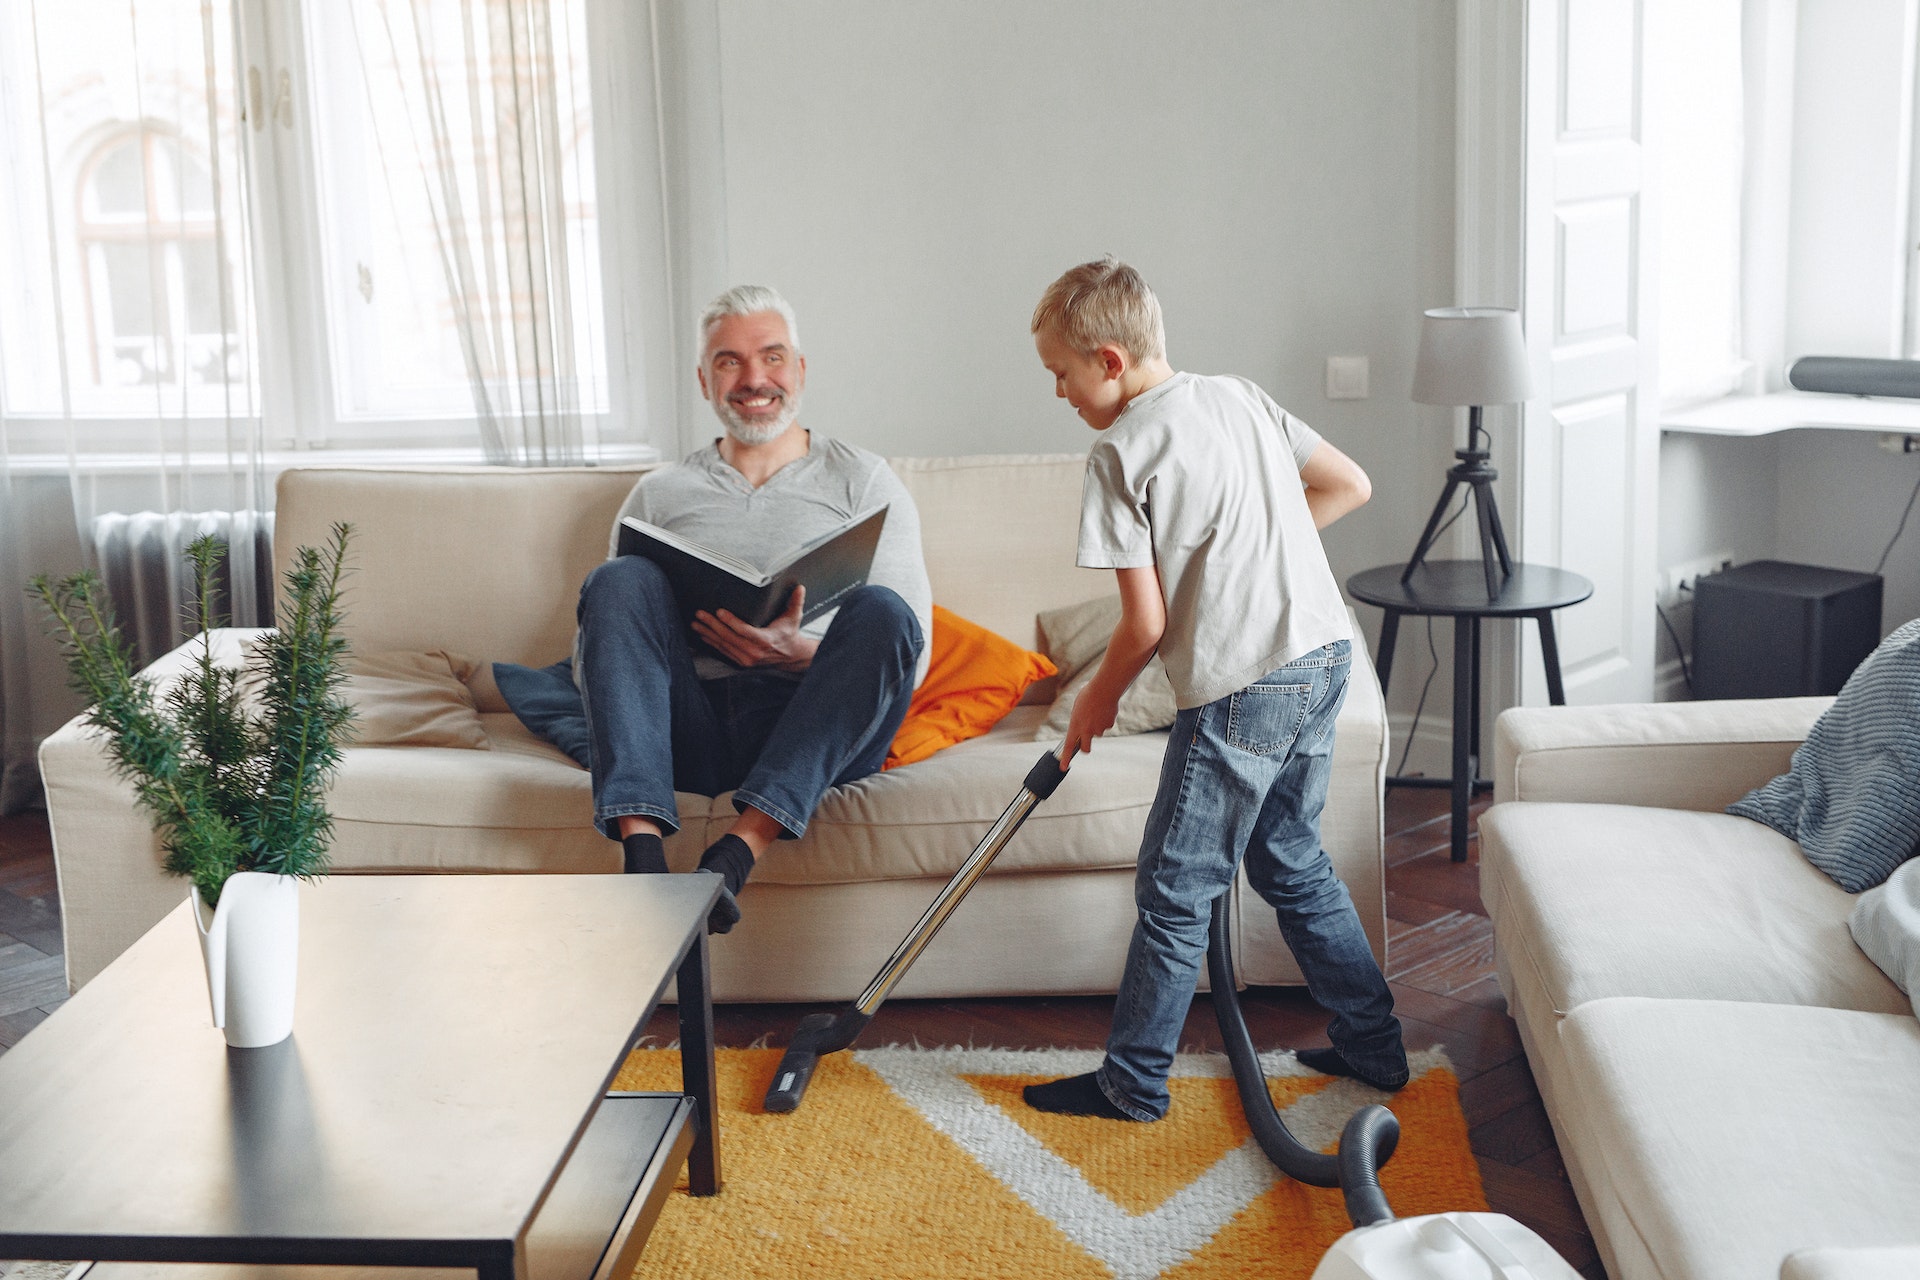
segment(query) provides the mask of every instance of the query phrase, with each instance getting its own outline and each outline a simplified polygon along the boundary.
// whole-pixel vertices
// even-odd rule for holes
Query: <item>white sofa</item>
[[[1793,841],[1722,808],[1779,773],[1831,698],[1509,710],[1496,723],[1496,802],[1481,820],[1481,891],[1495,928],[1497,969],[1578,1197],[1612,1280],[1734,1280],[1920,1276],[1920,1027],[1908,998],[1853,943],[1846,920],[1855,900],[1808,863]]]
[[[314,468],[285,472],[278,485],[275,559],[283,568],[295,547],[321,544],[336,519],[355,525],[346,607],[348,636],[358,654],[447,650],[475,659],[545,665],[571,652],[577,586],[605,553],[609,525],[639,472],[618,468],[393,470]],[[1046,744],[1032,741],[1046,705],[1020,706],[988,735],[829,793],[803,840],[781,843],[763,859],[743,897],[744,922],[712,943],[718,1000],[847,1000],[858,993],[1010,800]],[[903,996],[1098,993],[1116,988],[1133,919],[1132,870],[1166,735],[1155,733],[1103,741],[1035,813],[896,991]],[[591,829],[588,775],[521,724],[476,681],[488,750],[363,746],[348,749],[332,794],[335,872],[617,872],[619,847]],[[1079,455],[905,459],[893,463],[918,504],[935,602],[1028,647],[1037,647],[1036,613],[1112,592],[1111,575],[1073,567],[1083,462]],[[70,985],[81,986],[183,898],[185,884],[161,872],[159,844],[126,785],[112,776],[99,739],[76,720],[48,739],[41,753],[61,897]],[[1383,785],[1388,739],[1379,685],[1358,643],[1350,691],[1341,718],[1323,838],[1384,964]],[[1270,912],[1241,882],[1236,931],[1240,980],[1261,985],[1300,981]],[[682,829],[669,843],[669,861],[685,870],[735,815],[728,798],[678,795]],[[163,678],[180,670],[187,656],[178,649],[154,667]],[[229,660],[238,660],[238,634],[220,637]]]

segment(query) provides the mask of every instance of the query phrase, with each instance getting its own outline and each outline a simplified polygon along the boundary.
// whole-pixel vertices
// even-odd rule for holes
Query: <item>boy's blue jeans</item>
[[[1112,1104],[1139,1120],[1159,1119],[1171,1103],[1166,1083],[1207,948],[1211,904],[1228,889],[1244,854],[1249,883],[1277,912],[1279,925],[1316,1001],[1333,1015],[1328,1033],[1334,1045],[1354,1068],[1378,1080],[1404,1079],[1407,1062],[1390,993],[1348,894],[1320,844],[1319,820],[1330,778],[1335,718],[1344,699],[1350,666],[1350,642],[1342,640],[1305,655],[1230,696],[1177,714],[1143,839],[1136,880],[1138,913],[1104,1061],[1095,1078]]]
[[[753,806],[777,820],[792,838],[802,834],[827,789],[878,771],[910,703],[922,637],[918,621],[899,595],[886,587],[867,585],[844,597],[807,671],[798,679],[766,671],[702,682],[693,667],[692,638],[661,570],[644,556],[620,556],[596,566],[583,585],[577,610],[576,671],[588,720],[595,825],[610,838],[619,839],[618,817],[642,814],[671,832],[679,828],[674,791],[716,796],[732,788],[735,809]]]

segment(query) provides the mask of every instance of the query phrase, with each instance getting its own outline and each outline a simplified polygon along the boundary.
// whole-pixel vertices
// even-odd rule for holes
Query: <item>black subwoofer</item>
[[[1834,694],[1879,641],[1883,583],[1880,575],[1778,561],[1756,561],[1697,579],[1694,588],[1692,677],[1694,696],[1700,699],[1751,698]]]

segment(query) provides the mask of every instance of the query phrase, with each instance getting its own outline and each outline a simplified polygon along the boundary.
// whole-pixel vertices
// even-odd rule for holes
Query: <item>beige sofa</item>
[[[1509,710],[1496,723],[1496,804],[1482,817],[1481,891],[1495,928],[1497,969],[1575,1188],[1612,1280],[1732,1280],[1920,1276],[1920,1024],[1908,999],[1853,943],[1846,920],[1855,900],[1807,862],[1794,842],[1757,823],[1721,812],[1726,804],[1787,769],[1792,753],[1831,698]]]
[[[577,586],[605,553],[609,525],[638,472],[618,469],[389,469],[311,468],[285,472],[278,485],[276,559],[323,540],[333,520],[355,525],[347,608],[349,637],[358,654],[444,649],[474,658],[544,666],[571,652]],[[1032,740],[1046,705],[1020,706],[988,735],[829,793],[803,840],[781,843],[764,858],[743,897],[744,922],[712,943],[718,1000],[846,1000],[858,993],[1007,804],[1046,745]],[[903,996],[1099,993],[1115,989],[1133,920],[1132,869],[1166,734],[1103,740],[1027,823],[896,991]],[[492,692],[477,688],[489,750],[365,746],[348,749],[331,797],[336,872],[617,872],[619,848],[592,830],[588,774],[521,725]],[[1073,567],[1083,458],[1052,455],[898,460],[894,465],[918,504],[935,601],[1030,648],[1037,645],[1036,613],[1111,592],[1111,575]],[[111,776],[99,740],[76,721],[49,738],[41,752],[64,917],[69,981],[77,989],[182,899],[186,886],[161,872],[159,845],[126,786]],[[1378,957],[1385,954],[1381,800],[1388,739],[1378,684],[1359,644],[1339,733],[1323,839],[1352,893]],[[1237,934],[1240,978],[1259,985],[1300,981],[1270,912],[1241,882]],[[685,870],[735,816],[728,797],[677,796],[683,828],[669,843],[669,861]],[[163,676],[180,671],[186,655],[177,650],[155,667]],[[238,633],[221,636],[224,653],[238,661]]]

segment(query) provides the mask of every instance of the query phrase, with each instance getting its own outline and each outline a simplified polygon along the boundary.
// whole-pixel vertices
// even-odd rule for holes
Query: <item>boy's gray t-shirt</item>
[[[807,454],[782,468],[756,489],[709,444],[677,464],[650,472],[638,482],[621,507],[610,534],[609,555],[616,553],[620,517],[631,515],[762,567],[857,515],[884,505],[889,508],[867,582],[894,590],[918,618],[923,641],[915,677],[916,688],[928,669],[932,635],[931,589],[923,557],[918,511],[910,495],[882,456],[811,431]],[[702,679],[722,678],[741,670],[702,648],[695,655],[696,671]],[[806,635],[823,636],[836,610],[829,610],[803,628]]]
[[[1181,709],[1201,706],[1244,688],[1265,674],[1328,643],[1351,637],[1349,617],[1308,508],[1299,473],[1322,438],[1244,378],[1182,373],[1136,396],[1095,443],[1088,458],[1077,563],[1090,568],[1139,568],[1157,564],[1169,618],[1158,649]]]

